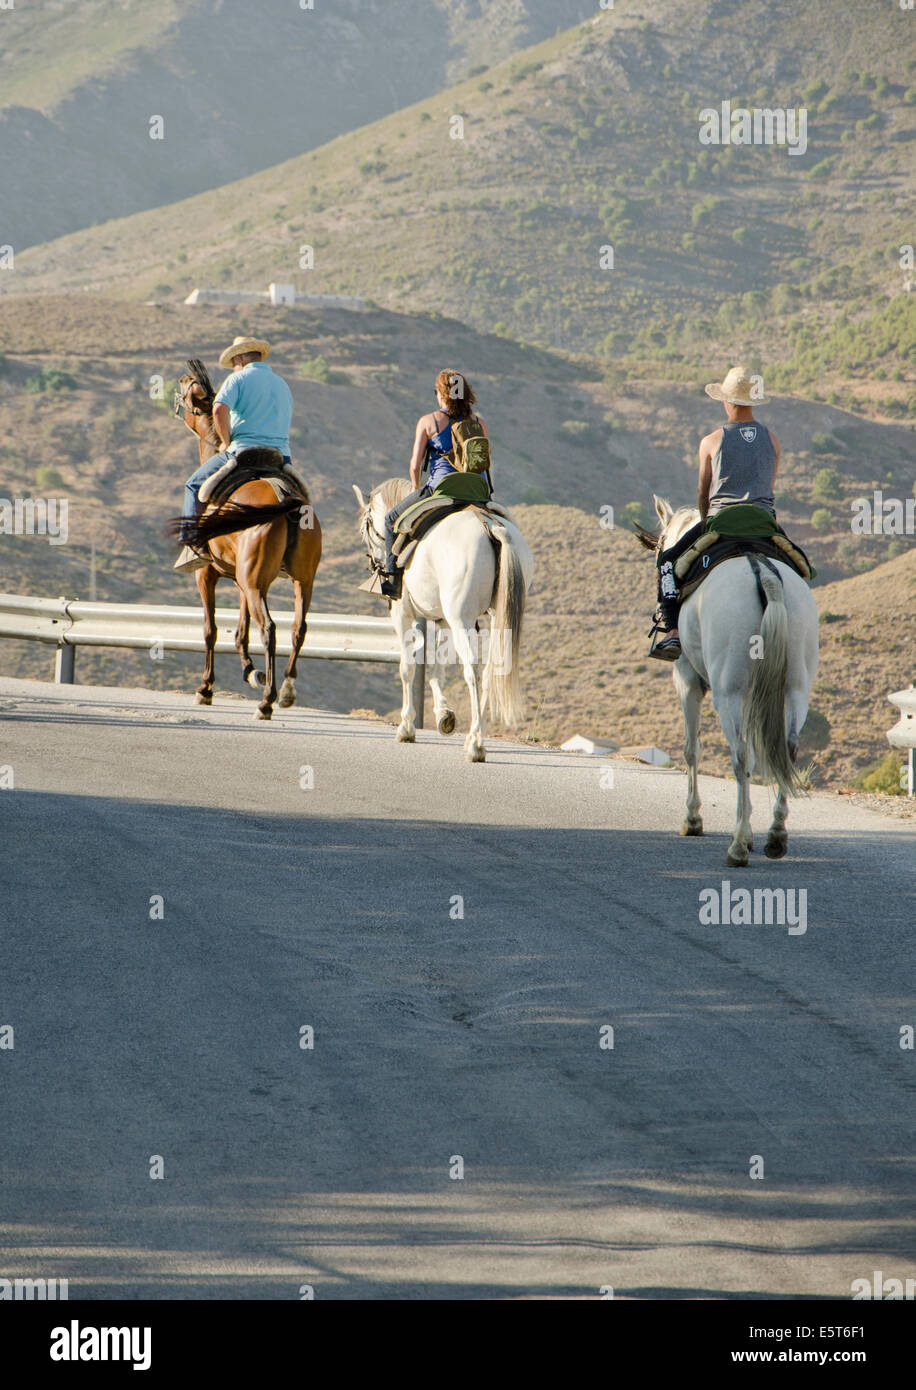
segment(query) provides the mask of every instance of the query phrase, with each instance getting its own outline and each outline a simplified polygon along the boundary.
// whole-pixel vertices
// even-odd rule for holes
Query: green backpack
[[[490,443],[478,418],[469,416],[451,424],[451,434],[453,446],[449,458],[455,470],[462,473],[483,474],[491,469]]]

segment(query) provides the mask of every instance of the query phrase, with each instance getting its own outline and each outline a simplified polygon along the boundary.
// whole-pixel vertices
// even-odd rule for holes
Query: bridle
[[[182,392],[180,384],[175,390],[173,401],[175,417],[181,418],[185,412],[195,417],[208,416],[212,413],[189,402],[188,397],[191,390],[195,385],[200,385],[194,378],[190,378]]]

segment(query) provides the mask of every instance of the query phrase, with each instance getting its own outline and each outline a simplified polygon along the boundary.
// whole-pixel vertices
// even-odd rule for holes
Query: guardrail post
[[[427,619],[420,617],[415,620],[413,627],[415,634],[415,662],[412,677],[412,691],[416,729],[424,729],[426,666]]]
[[[916,683],[906,690],[889,694],[888,699],[900,709],[900,718],[898,724],[887,733],[887,738],[892,747],[905,749],[907,753],[907,795],[912,798],[916,792]]]
[[[75,683],[75,645],[63,644],[57,647],[55,662],[55,683]]]

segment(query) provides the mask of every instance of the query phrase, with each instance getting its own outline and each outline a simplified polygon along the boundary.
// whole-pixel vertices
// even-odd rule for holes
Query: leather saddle
[[[815,573],[803,551],[779,531],[768,537],[734,537],[707,530],[675,562],[675,573],[681,590],[681,603],[694,592],[711,571],[726,560],[749,554],[757,554],[788,563],[802,578],[809,580]]]
[[[242,450],[228,459],[224,465],[201,485],[199,496],[201,502],[217,507],[227,500],[236,489],[251,481],[261,480],[270,481],[279,500],[286,496],[299,495],[306,503],[310,500],[305,482],[292,468],[285,466],[282,453],[271,448],[250,447]]]

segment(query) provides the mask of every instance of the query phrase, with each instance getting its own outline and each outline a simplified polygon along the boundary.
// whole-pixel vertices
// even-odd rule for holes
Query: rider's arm
[[[227,449],[231,441],[230,410],[224,402],[216,402],[213,409],[213,424],[223,449]]]
[[[721,431],[714,431],[712,435],[705,437],[701,443],[699,455],[698,506],[702,521],[707,519],[709,499],[712,482],[712,467],[715,452],[712,447],[712,441],[718,434],[719,438],[716,447],[721,440]]]
[[[421,487],[421,472],[426,453],[427,444],[429,439],[429,433],[427,423],[429,417],[423,417],[418,421],[413,450],[409,467],[411,484],[415,491]]]
[[[776,460],[773,474],[774,480],[778,471],[781,457],[781,446],[779,441],[771,429],[769,433],[776,455]]]

